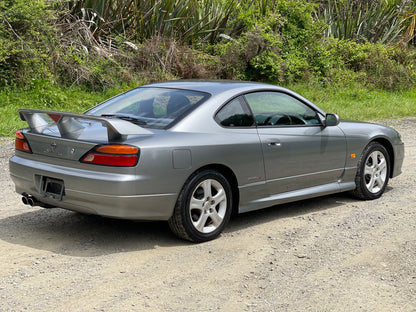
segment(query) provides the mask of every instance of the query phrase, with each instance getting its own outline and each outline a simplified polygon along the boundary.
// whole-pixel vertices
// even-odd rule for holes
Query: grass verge
[[[392,119],[416,116],[416,89],[400,91],[370,90],[356,85],[345,87],[334,86],[330,87],[315,86],[307,84],[295,84],[288,87],[311,101],[326,111],[338,114],[342,119],[363,120],[373,120]],[[80,112],[132,87],[130,86],[121,86],[99,92],[95,92],[81,87],[59,87],[47,81],[36,81],[27,88],[6,88],[0,91],[0,137],[12,137],[17,129],[27,126],[27,124],[19,119],[17,112],[18,108],[34,108],[76,112]]]
[[[309,85],[302,84],[298,84],[291,87],[291,89],[305,97],[328,113],[335,113],[339,115],[341,119],[357,120],[361,121],[372,120],[395,119],[406,117],[416,117],[416,89],[391,91],[381,90],[371,90],[359,85],[354,85],[346,87],[313,87]]]
[[[0,137],[8,137],[13,136],[16,130],[27,126],[27,123],[20,120],[17,110],[20,108],[28,108],[43,109],[74,112],[79,113],[129,88],[121,86],[99,92],[91,91],[84,87],[59,87],[47,81],[34,82],[31,86],[24,88],[6,88],[0,91]]]

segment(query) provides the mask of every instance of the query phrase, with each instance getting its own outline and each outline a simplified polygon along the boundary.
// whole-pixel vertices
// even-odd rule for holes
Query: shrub
[[[302,79],[310,74],[313,69],[309,64],[308,55],[319,43],[324,25],[313,20],[311,15],[315,8],[315,4],[304,1],[285,0],[276,2],[265,11],[253,11],[242,15],[240,23],[251,29],[247,30],[236,40],[223,44],[220,54],[224,65],[225,77],[232,73],[239,73],[244,72],[244,78],[275,83],[288,83]],[[254,19],[258,19],[256,23],[252,23]]]
[[[380,43],[359,43],[343,40],[330,40],[326,42],[326,47],[332,56],[333,63],[337,64],[337,68],[345,71],[349,70],[359,74],[358,80],[370,87],[382,88],[387,90],[405,88],[411,87],[415,82],[414,66],[416,65],[416,51],[404,45],[384,45]]]
[[[7,0],[0,0],[0,85],[8,85],[18,84],[22,85],[30,82],[32,78],[48,78],[51,76],[50,65],[50,60],[51,48],[54,46],[55,34],[53,27],[53,16],[52,11],[48,9],[43,1]]]

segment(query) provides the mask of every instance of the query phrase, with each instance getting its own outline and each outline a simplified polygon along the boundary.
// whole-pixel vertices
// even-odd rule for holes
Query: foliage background
[[[400,95],[412,98],[416,77],[415,29],[416,25],[416,0],[155,0],[0,0],[0,135],[10,135],[16,124],[13,117],[18,106],[43,107],[80,111],[110,95],[148,82],[186,78],[218,78],[262,81],[289,87],[311,96],[319,104],[346,113],[348,118],[354,115],[345,110],[349,105],[338,98],[350,99],[345,94],[358,92],[399,98],[396,110],[389,108],[391,112],[398,111],[403,115],[415,115],[414,104],[405,104]],[[381,118],[382,104],[375,100],[370,111],[374,111],[373,118]],[[340,103],[333,108],[331,103]]]

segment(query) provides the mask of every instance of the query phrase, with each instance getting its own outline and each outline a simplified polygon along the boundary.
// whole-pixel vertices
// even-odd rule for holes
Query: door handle
[[[272,142],[268,143],[268,146],[281,146],[281,143],[279,142]]]
[[[278,147],[281,146],[281,143],[279,139],[275,138],[271,138],[267,140],[267,145],[272,147],[274,146]]]

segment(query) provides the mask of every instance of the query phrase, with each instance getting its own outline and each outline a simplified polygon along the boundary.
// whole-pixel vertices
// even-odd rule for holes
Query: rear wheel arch
[[[197,172],[207,170],[213,170],[218,172],[224,176],[228,181],[231,187],[233,199],[232,215],[234,215],[238,214],[239,198],[240,198],[239,194],[238,183],[237,178],[233,171],[228,167],[224,165],[220,164],[211,164],[202,167],[194,171],[190,176],[192,176]]]
[[[233,198],[232,216],[236,215],[238,214],[238,210],[240,197],[237,178],[232,169],[222,164],[217,164],[213,163],[215,164],[210,164],[202,166],[195,170],[190,172],[185,178],[183,183],[180,188],[178,194],[178,198],[175,200],[178,200],[180,192],[189,181],[189,179],[195,175],[199,172],[207,170],[212,170],[216,171],[224,176],[230,184]]]

